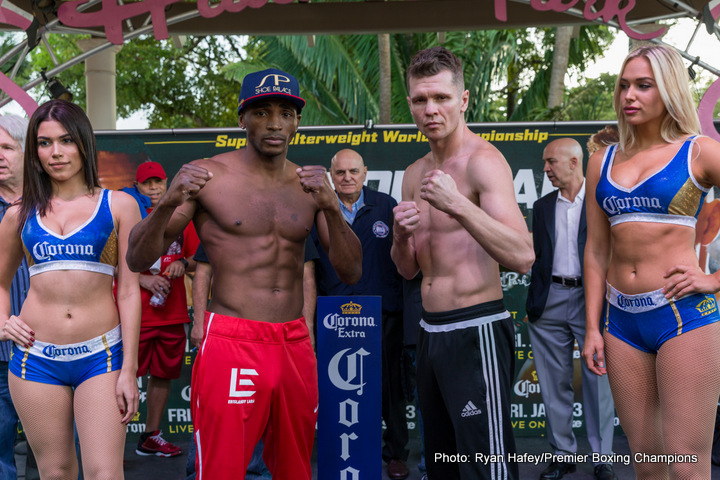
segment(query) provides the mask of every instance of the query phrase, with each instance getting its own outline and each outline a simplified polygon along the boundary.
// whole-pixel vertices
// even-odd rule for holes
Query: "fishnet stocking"
[[[710,457],[714,419],[720,386],[720,322],[689,331],[667,341],[656,355],[642,352],[605,332],[605,354],[613,397],[623,429],[627,435],[632,452],[651,455],[670,454],[697,454],[698,462],[656,463],[648,462],[634,463],[637,479],[710,479]]]
[[[119,370],[93,377],[85,381],[75,391],[75,421],[79,436],[82,455],[83,475],[86,480],[97,479],[123,479],[123,459],[126,435],[126,427],[121,422],[122,417],[120,413],[115,394]]]
[[[686,479],[709,479],[711,475],[711,453],[714,422],[717,409],[717,400],[720,395],[720,323],[715,323],[683,334],[666,342],[659,350],[657,360],[658,385],[660,392],[660,405],[663,417],[663,431],[667,453],[692,453],[698,455],[698,463],[674,463],[669,466],[671,478]]]
[[[75,450],[72,416],[72,391],[70,387],[51,385],[23,380],[10,373],[9,385],[13,401],[29,442],[37,461],[40,476],[43,480],[47,479],[58,480],[78,480],[78,468]]]
[[[69,387],[52,385],[22,380],[11,374],[9,380],[11,394],[31,447],[36,457],[41,480],[78,480],[78,469],[73,427],[73,411],[81,446],[83,466],[83,475],[86,480],[120,480],[124,478],[122,462],[124,449],[126,427],[121,424],[121,418],[115,397],[115,387],[119,371],[98,375],[84,382],[74,391]]]

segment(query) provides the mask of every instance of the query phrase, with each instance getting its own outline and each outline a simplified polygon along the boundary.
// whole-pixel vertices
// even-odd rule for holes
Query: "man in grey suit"
[[[572,427],[574,408],[573,376],[574,344],[576,339],[582,351],[585,334],[585,303],[582,282],[582,266],[587,233],[584,201],[585,187],[582,162],[584,153],[579,143],[572,138],[561,138],[548,144],[543,152],[544,170],[550,182],[559,189],[534,202],[532,229],[536,259],[532,270],[526,308],[529,321],[529,332],[540,389],[546,409],[548,439],[554,454],[553,460],[540,476],[541,480],[558,479],[576,470],[577,443]],[[594,465],[595,478],[601,480],[617,479],[611,464],[601,455],[611,455],[614,430],[614,407],[607,377],[593,375],[581,361],[582,367],[582,382],[584,413],[589,443],[593,453],[587,457]]]

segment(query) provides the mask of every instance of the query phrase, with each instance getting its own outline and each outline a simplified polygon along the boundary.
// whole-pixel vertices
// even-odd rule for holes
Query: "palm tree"
[[[555,29],[539,29],[537,34],[541,35],[542,48],[538,49],[536,45],[531,46],[530,61],[525,63],[528,67],[525,73],[531,80],[522,94],[522,100],[514,111],[509,113],[508,120],[517,121],[528,121],[546,119],[551,116],[554,109],[549,107],[548,102],[550,90],[554,50],[551,46],[555,44]],[[614,35],[607,26],[580,26],[577,38],[572,38],[569,43],[567,70],[582,72],[589,62],[602,56],[605,48],[612,40]],[[573,118],[573,120],[592,120],[595,118]],[[559,67],[558,75],[563,70]],[[562,95],[567,96],[567,92]]]
[[[303,123],[307,125],[332,124],[362,124],[368,119],[377,119],[379,112],[379,101],[376,95],[379,89],[378,60],[378,41],[376,36],[368,35],[334,36],[317,36],[314,48],[308,46],[306,37],[300,36],[272,37],[257,37],[251,40],[246,49],[248,61],[230,65],[226,69],[226,73],[232,78],[240,82],[247,73],[263,68],[275,67],[293,73],[298,79],[303,97],[312,108],[306,108],[303,112]]]
[[[551,109],[561,105],[565,88],[565,76],[567,71],[569,60],[570,43],[574,28],[570,26],[559,26],[556,30],[553,53],[553,59],[547,106]]]
[[[379,67],[380,80],[379,105],[380,109],[379,114],[379,122],[383,124],[387,124],[391,123],[392,100],[391,83],[391,55],[390,38],[389,34],[378,34],[378,41]]]
[[[314,47],[309,47],[306,37],[258,37],[251,39],[246,49],[248,61],[227,66],[225,74],[240,82],[245,74],[262,68],[275,67],[292,73],[298,78],[303,96],[308,102],[308,108],[303,113],[303,123],[307,125],[363,124],[368,120],[378,123],[412,123],[406,101],[405,71],[415,51],[439,44],[436,34],[418,34],[317,36]],[[463,59],[466,84],[472,95],[466,118],[471,122],[514,120],[530,120],[532,115],[547,108],[555,31],[551,29],[535,29],[528,33],[524,30],[448,32],[444,45]],[[606,27],[581,27],[579,36],[570,42],[568,53],[569,68],[579,68],[602,53],[604,46],[612,37]],[[387,100],[388,84],[391,95]]]

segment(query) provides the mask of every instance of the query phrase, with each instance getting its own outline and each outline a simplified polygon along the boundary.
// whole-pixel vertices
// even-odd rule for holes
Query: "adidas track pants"
[[[424,311],[420,326],[417,347],[417,382],[419,402],[424,425],[426,465],[429,478],[447,480],[518,479],[518,470],[516,462],[507,463],[508,453],[516,453],[510,415],[512,381],[514,373],[514,325],[501,299],[448,312],[432,313]]]

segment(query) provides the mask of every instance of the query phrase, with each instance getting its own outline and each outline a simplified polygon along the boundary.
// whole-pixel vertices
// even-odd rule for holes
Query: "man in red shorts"
[[[146,395],[147,412],[145,433],[141,434],[136,450],[136,454],[169,457],[181,454],[181,449],[163,439],[160,425],[169,397],[171,380],[179,378],[186,344],[185,324],[189,322],[184,276],[186,272],[193,270],[195,263],[193,256],[199,244],[198,237],[191,222],[157,261],[154,267],[140,275],[142,310],[137,377],[149,374]],[[167,178],[163,168],[158,162],[145,162],[138,167],[136,175],[136,187],[140,193],[151,199],[150,213],[167,189]]]
[[[247,147],[183,165],[152,213],[132,230],[127,258],[131,270],[146,270],[177,235],[193,220],[213,270],[213,300],[205,316],[204,337],[194,366],[191,404],[198,457],[195,468],[199,480],[233,480],[245,471],[258,439],[264,439],[264,459],[275,480],[311,480],[310,464],[318,405],[317,365],[303,313],[303,264],[305,239],[316,224],[320,241],[341,281],[354,285],[362,276],[362,249],[359,241],[342,216],[335,194],[323,166],[300,166],[287,160],[288,147],[298,128],[304,101],[300,96],[298,81],[286,72],[270,69],[245,76],[239,99],[239,125],[246,130]]]

